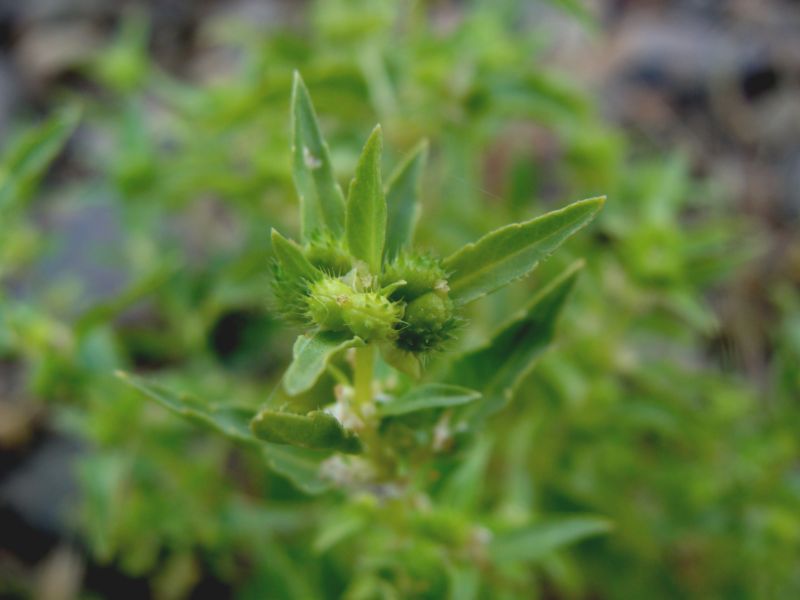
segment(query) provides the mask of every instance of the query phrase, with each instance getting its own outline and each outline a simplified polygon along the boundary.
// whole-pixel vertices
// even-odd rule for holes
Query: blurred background
[[[290,179],[288,114],[292,72],[300,69],[314,99],[340,181],[349,178],[364,139],[376,122],[383,123],[390,165],[424,136],[432,143],[423,195],[426,216],[417,235],[422,245],[444,254],[495,226],[601,193],[610,198],[600,220],[526,282],[473,310],[467,343],[477,342],[523,297],[577,256],[588,263],[559,331],[559,344],[540,361],[509,410],[492,421],[493,446],[475,515],[508,517],[580,509],[609,517],[614,532],[544,559],[530,575],[526,598],[798,598],[800,591],[800,4],[792,0],[548,0],[317,0],[232,0],[120,2],[93,0],[0,1],[0,570],[0,598],[191,598],[444,597],[438,594],[358,596],[351,588],[362,572],[343,548],[314,550],[314,528],[339,499],[307,496],[251,455],[147,405],[112,377],[115,368],[151,373],[207,397],[259,404],[287,364],[293,335],[273,316],[268,300],[269,229],[297,232],[296,199]]]

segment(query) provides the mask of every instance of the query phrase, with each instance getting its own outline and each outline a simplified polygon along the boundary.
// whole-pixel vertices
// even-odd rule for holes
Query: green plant
[[[87,69],[101,93],[81,93],[85,116],[64,168],[0,224],[1,276],[0,365],[18,375],[20,400],[35,402],[51,423],[85,440],[90,452],[80,459],[79,533],[99,561],[144,579],[164,598],[187,594],[201,577],[219,579],[243,597],[341,597],[347,585],[389,596],[414,576],[430,583],[447,571],[454,593],[475,586],[475,564],[453,548],[483,548],[484,543],[431,542],[434,531],[469,532],[462,539],[521,528],[546,541],[549,514],[599,513],[615,523],[614,532],[561,552],[529,551],[535,565],[512,559],[482,584],[488,597],[540,595],[673,598],[796,596],[798,532],[796,315],[800,312],[791,283],[775,290],[775,311],[759,311],[774,335],[770,343],[753,336],[770,367],[759,382],[743,377],[714,307],[742,275],[758,239],[715,182],[699,182],[685,156],[656,156],[602,118],[589,95],[552,65],[536,3],[488,0],[449,4],[458,20],[443,28],[431,3],[326,0],[308,3],[296,26],[271,31],[218,18],[202,33],[238,59],[215,82],[185,83],[160,70],[148,54],[146,24],[133,20],[110,51],[99,53]],[[553,208],[564,197],[613,196],[588,235],[575,236],[530,277],[462,308],[444,337],[420,322],[410,356],[391,352],[398,339],[374,340],[380,435],[401,457],[379,462],[380,474],[354,468],[374,462],[369,448],[356,455],[250,440],[247,419],[266,407],[297,428],[337,390],[349,391],[354,349],[335,355],[313,389],[291,397],[281,384],[265,405],[264,391],[276,387],[294,339],[278,322],[287,317],[305,329],[328,314],[318,305],[278,301],[266,302],[270,226],[284,232],[303,229],[294,209],[286,107],[295,66],[303,72],[323,117],[336,182],[352,174],[371,122],[383,123],[389,165],[422,136],[431,136],[432,152],[409,152],[422,172],[426,219],[419,220],[414,247],[449,254],[488,230]],[[495,348],[528,324],[543,334],[519,345],[520,369],[548,346],[553,320],[535,302],[578,256],[592,257],[560,319],[558,342],[513,389],[514,402],[487,420],[479,412],[507,403],[504,376],[488,385],[504,355]],[[74,243],[53,217],[84,213],[109,216],[115,236],[83,259],[110,267],[122,280],[101,296],[76,293],[92,276],[76,261],[35,287],[25,284]],[[197,420],[225,419],[238,444],[175,418],[107,376],[115,369],[147,373],[165,388],[185,391],[187,399],[164,397]],[[386,261],[381,289],[403,278],[407,285],[387,293],[394,306],[413,290],[409,268],[431,286],[442,277],[429,252],[405,252]],[[295,244],[317,269],[341,279],[352,266],[349,250],[334,236],[317,232]],[[432,383],[481,391],[482,398],[449,397],[454,406],[407,413],[427,396],[389,405],[383,400]],[[420,474],[405,490],[424,490],[373,509],[367,497],[392,488],[392,472]],[[496,328],[519,306],[531,306],[531,315],[499,339]],[[438,435],[446,447],[427,454],[418,450]],[[397,223],[391,207],[413,207],[387,199],[387,221]],[[448,304],[428,295],[440,317]],[[410,376],[425,363],[422,384]],[[395,374],[386,358],[408,371]],[[503,370],[513,382],[519,369]],[[372,483],[383,472],[388,485]]]
[[[389,550],[402,542],[408,526],[416,547],[433,555],[455,573],[450,590],[466,586],[478,590],[483,580],[493,579],[496,588],[521,586],[517,564],[543,556],[555,547],[607,528],[604,520],[584,516],[520,527],[499,522],[478,526],[461,494],[476,495],[475,467],[487,459],[488,439],[480,434],[485,419],[502,407],[552,338],[555,322],[580,266],[574,265],[542,289],[517,315],[498,329],[487,344],[452,357],[442,351],[457,335],[463,307],[527,275],[569,237],[592,220],[604,203],[604,198],[585,200],[531,220],[501,227],[441,260],[411,246],[419,206],[420,176],[427,147],[419,145],[398,168],[384,191],[381,174],[382,131],[377,126],[365,145],[345,199],[332,173],[329,153],[304,84],[296,74],[292,98],[293,173],[300,201],[302,243],[295,243],[273,230],[273,281],[276,308],[309,331],[296,338],[291,365],[265,405],[257,410],[231,402],[208,404],[132,375],[120,374],[123,379],[170,410],[262,451],[269,466],[309,493],[339,487],[349,498],[335,511],[344,513],[342,520],[320,531],[317,543],[325,548],[360,531],[366,545],[379,543],[378,563],[359,570],[347,587],[352,597],[366,597],[384,587],[402,595],[417,593],[436,598],[443,588],[434,568],[407,557],[399,562]],[[438,377],[418,382],[427,362],[437,363]],[[444,484],[430,485],[443,472]],[[465,453],[463,465],[453,459]]]
[[[10,282],[18,278],[37,259],[45,243],[37,233],[29,217],[28,204],[50,165],[61,151],[78,124],[80,113],[76,107],[61,110],[37,126],[24,130],[7,144],[0,160],[0,357],[15,351],[25,353],[31,361],[34,381],[48,379],[47,368],[40,359],[41,355],[53,351],[67,342],[70,336],[65,327],[40,310],[21,301],[8,292]]]

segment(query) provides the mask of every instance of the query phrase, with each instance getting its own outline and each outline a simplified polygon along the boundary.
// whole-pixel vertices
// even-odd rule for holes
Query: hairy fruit
[[[382,342],[395,339],[397,335],[396,328],[404,314],[402,305],[391,301],[385,297],[375,292],[356,293],[343,313],[345,322],[353,333],[366,341]]]

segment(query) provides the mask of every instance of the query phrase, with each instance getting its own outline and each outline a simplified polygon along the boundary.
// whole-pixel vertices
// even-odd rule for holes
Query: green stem
[[[355,349],[355,366],[354,379],[355,401],[356,409],[361,416],[370,412],[367,408],[373,403],[373,393],[372,388],[374,373],[375,352],[374,347],[370,345]]]
[[[387,455],[384,447],[380,442],[378,434],[374,403],[373,388],[375,357],[376,350],[374,346],[367,345],[355,350],[354,381],[354,409],[357,415],[361,418],[363,425],[359,432],[360,437],[365,446],[365,454],[370,457],[374,465],[382,477],[389,477],[394,469],[391,458]]]
[[[376,356],[376,348],[370,345],[355,349],[354,381],[354,412],[361,418],[362,426],[358,432],[361,440],[365,447],[365,455],[372,463],[380,480],[389,480],[396,476],[396,463],[385,444],[381,443],[378,428],[379,419],[375,413],[375,401],[373,393],[374,372]]]

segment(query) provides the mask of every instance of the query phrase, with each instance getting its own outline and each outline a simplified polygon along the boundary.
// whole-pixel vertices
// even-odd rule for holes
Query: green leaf
[[[143,378],[117,371],[118,378],[169,410],[195,423],[221,433],[236,441],[263,447],[263,455],[270,468],[289,479],[302,491],[312,494],[320,493],[330,488],[332,484],[320,475],[321,464],[332,455],[330,451],[321,451],[270,443],[261,440],[254,435],[249,425],[257,412],[250,408],[234,407],[205,406],[187,395],[177,394]]]
[[[483,483],[486,479],[486,471],[494,442],[490,435],[482,435],[472,447],[466,452],[464,457],[453,472],[446,480],[438,496],[440,504],[465,513],[476,509],[484,492]]]
[[[385,344],[381,346],[381,356],[386,363],[395,369],[415,379],[420,379],[422,371],[422,366],[419,359],[414,353],[402,350],[398,348],[393,344]]]
[[[272,470],[287,478],[300,490],[309,494],[318,494],[330,489],[333,483],[324,478],[321,473],[322,463],[333,454],[329,451],[322,451],[263,442],[264,447],[263,456]]]
[[[323,411],[313,411],[305,415],[297,414],[269,409],[264,409],[255,416],[250,423],[250,429],[257,438],[275,444],[283,444],[316,450],[333,450],[351,453],[357,453],[361,451],[361,444],[357,437],[351,432],[344,429],[336,418]]]
[[[516,519],[533,514],[535,503],[535,484],[530,476],[531,471],[530,458],[535,455],[533,448],[538,441],[536,436],[537,428],[542,425],[534,419],[518,419],[514,424],[504,431],[501,463],[505,466],[496,484],[497,496],[503,499],[498,512]]]
[[[311,388],[325,370],[329,362],[336,353],[347,348],[363,346],[364,342],[358,337],[349,338],[346,334],[331,332],[317,332],[312,335],[305,334],[298,336],[293,348],[293,361],[289,367],[283,379],[284,388],[289,395],[297,395]]]
[[[572,517],[564,519],[542,523],[495,535],[489,547],[490,555],[495,563],[502,563],[516,561],[534,561],[542,558],[556,550],[587,537],[607,532],[611,529],[611,523],[605,519],[594,517]]]
[[[300,201],[303,239],[307,240],[315,230],[325,228],[336,236],[340,236],[344,230],[345,207],[343,194],[335,178],[329,154],[328,147],[323,138],[309,94],[299,74],[295,71],[292,94],[292,135],[293,177]]]
[[[378,124],[373,131],[365,145],[356,168],[355,176],[350,185],[346,211],[346,236],[350,252],[355,258],[365,262],[373,274],[379,274],[386,233],[387,209],[381,181],[382,130]]]
[[[355,535],[365,529],[369,524],[368,513],[358,510],[344,510],[333,512],[320,527],[312,545],[315,552],[321,554],[326,552],[344,540]]]
[[[487,344],[471,351],[455,361],[448,376],[448,380],[479,389],[483,392],[485,400],[467,409],[471,420],[487,416],[500,408],[508,402],[516,388],[533,367],[536,360],[549,345],[554,337],[557,319],[583,265],[583,261],[576,261],[564,272],[539,291],[526,308],[497,330]]]
[[[415,387],[405,394],[385,404],[378,406],[381,416],[397,416],[419,411],[462,405],[476,400],[481,397],[481,393],[474,390],[459,386],[439,383],[429,383]]]
[[[388,185],[386,195],[388,211],[385,256],[387,261],[393,260],[406,247],[412,242],[414,230],[419,215],[421,178],[428,155],[428,143],[424,139],[412,150],[394,172],[391,177]]]
[[[331,371],[335,369],[334,365],[329,364],[326,370],[309,389],[295,395],[289,395],[281,383],[275,385],[269,397],[261,408],[270,408],[274,410],[305,414],[313,410],[318,410],[330,404],[334,397],[334,388],[337,382]]]
[[[115,374],[124,382],[138,390],[146,396],[171,411],[193,422],[217,431],[234,440],[250,444],[259,443],[258,439],[252,434],[249,424],[255,412],[252,408],[229,406],[205,405],[188,395],[176,393],[146,379],[119,371]]]
[[[447,572],[449,583],[449,592],[448,596],[449,600],[478,600],[480,592],[481,574],[477,567],[470,565],[461,565],[456,563],[449,565]]]
[[[272,228],[271,237],[273,253],[283,269],[287,277],[293,279],[306,280],[310,282],[315,281],[321,277],[322,273],[310,263],[303,253],[302,249],[294,242],[284,237],[276,230]]]
[[[445,260],[444,267],[453,274],[449,277],[450,296],[457,305],[464,305],[490,293],[531,272],[541,260],[546,258],[564,241],[592,220],[605,203],[605,197],[598,197],[574,203],[564,208],[526,222],[508,225],[489,233],[476,242],[468,244]]]
[[[0,213],[10,210],[14,204],[24,200],[42,175],[61,150],[79,122],[80,112],[77,108],[68,108],[55,115],[39,126],[27,131],[6,150],[0,163]]]

